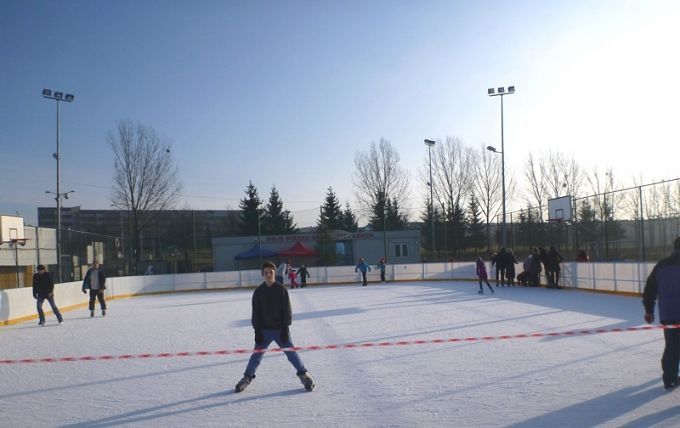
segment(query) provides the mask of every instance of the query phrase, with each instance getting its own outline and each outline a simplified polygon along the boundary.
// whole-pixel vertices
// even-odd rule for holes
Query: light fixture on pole
[[[504,124],[503,101],[504,95],[510,95],[515,93],[515,86],[508,86],[507,93],[504,87],[498,87],[496,92],[493,87],[488,89],[488,96],[501,96],[501,151],[497,151],[493,146],[488,146],[487,149],[494,152],[501,154],[502,174],[502,212],[501,239],[502,247],[507,247],[506,236],[506,189],[505,182],[504,141]]]
[[[53,155],[56,161],[56,192],[45,192],[55,194],[57,215],[56,234],[57,257],[58,277],[60,283],[63,279],[62,272],[61,247],[61,197],[63,196],[67,199],[68,191],[64,194],[60,193],[60,102],[74,102],[74,95],[48,89],[43,89],[42,94],[44,98],[50,99],[56,101],[56,107],[57,111],[56,120],[56,151]]]
[[[435,246],[435,238],[434,215],[433,187],[432,173],[431,158],[431,148],[435,145],[435,141],[430,139],[425,139],[424,142],[428,147],[429,165],[429,181],[427,184],[430,188],[430,198],[431,208],[430,212],[431,222],[432,244],[431,257],[432,261],[434,260]]]

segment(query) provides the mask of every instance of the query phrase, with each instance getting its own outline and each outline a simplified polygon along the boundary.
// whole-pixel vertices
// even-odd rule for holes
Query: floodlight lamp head
[[[43,89],[42,91],[42,95],[45,97],[51,97],[52,91],[49,89]]]
[[[58,100],[64,99],[63,98],[63,92],[54,92],[54,98]]]
[[[508,92],[510,93],[514,93],[515,91],[515,87],[513,86],[509,86],[508,88]]]
[[[487,146],[486,149],[493,152],[496,152],[496,148],[493,146]]]
[[[498,93],[501,94],[505,93],[505,88],[503,87],[499,87],[498,89]]]
[[[429,146],[433,146],[435,145],[435,141],[430,139],[424,139],[424,143]]]
[[[488,91],[488,95],[494,95],[495,91],[494,88],[489,88]]]
[[[64,99],[65,99],[66,102],[70,102],[74,101],[74,95],[70,94],[66,94]]]

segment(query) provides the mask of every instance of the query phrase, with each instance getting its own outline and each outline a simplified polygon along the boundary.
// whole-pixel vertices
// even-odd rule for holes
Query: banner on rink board
[[[287,348],[257,349],[239,349],[191,352],[130,354],[69,357],[59,357],[12,359],[0,359],[0,363],[5,365],[87,361],[144,359],[231,355],[270,352],[299,351],[334,350],[343,349],[361,349],[400,346],[472,342],[477,342],[551,337],[570,337],[584,335],[590,335],[651,330],[680,328],[680,323],[671,325],[648,325],[636,327],[601,329],[577,330],[558,332],[541,332],[507,335],[470,337],[462,338],[447,338],[378,342],[351,343],[331,345],[320,345],[298,346]]]

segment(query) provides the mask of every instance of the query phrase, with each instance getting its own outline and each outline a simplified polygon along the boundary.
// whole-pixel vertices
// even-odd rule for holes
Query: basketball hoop
[[[10,244],[15,246],[16,247],[17,245],[21,246],[25,246],[28,240],[28,239],[23,238],[21,239],[10,239],[10,241],[8,241]]]

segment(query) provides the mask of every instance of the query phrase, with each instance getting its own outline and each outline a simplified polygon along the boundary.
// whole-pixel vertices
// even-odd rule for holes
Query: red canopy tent
[[[287,249],[279,252],[278,253],[279,256],[288,257],[313,257],[317,256],[317,252],[313,249],[307,247],[300,242],[294,243],[294,245]]]

